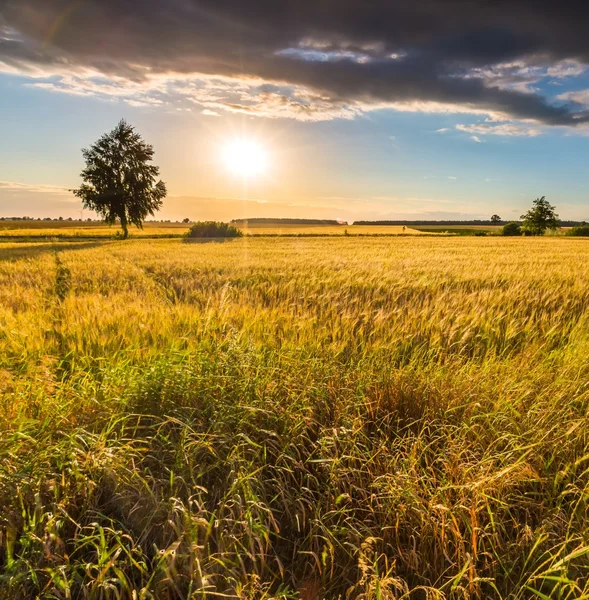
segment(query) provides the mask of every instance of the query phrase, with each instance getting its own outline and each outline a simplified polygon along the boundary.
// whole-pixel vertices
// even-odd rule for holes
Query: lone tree
[[[499,215],[495,214],[491,216],[491,219],[490,219],[493,224],[498,224],[501,222],[501,218]]]
[[[163,181],[155,181],[159,174],[159,167],[150,164],[154,153],[152,146],[144,142],[140,135],[123,119],[111,132],[104,135],[91,147],[82,151],[87,167],[80,173],[84,183],[72,192],[83,201],[83,206],[100,214],[108,224],[113,225],[118,219],[123,230],[123,237],[127,239],[129,223],[142,228],[145,218],[160,209],[167,192]]]
[[[523,220],[523,229],[526,234],[531,235],[543,235],[547,229],[556,230],[559,226],[559,220],[558,216],[555,212],[555,206],[553,206],[543,197],[533,200],[533,206],[528,212],[521,216]]]

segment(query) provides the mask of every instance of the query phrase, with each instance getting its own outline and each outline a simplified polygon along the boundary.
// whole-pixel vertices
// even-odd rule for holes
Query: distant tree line
[[[355,221],[353,225],[390,226],[430,226],[434,225],[443,226],[466,226],[468,225],[473,226],[478,225],[480,226],[503,225],[509,222],[503,219],[495,220],[490,219],[488,220],[397,220],[375,221]],[[559,220],[560,227],[569,227],[586,225],[585,221],[567,220]],[[522,224],[524,220],[516,220],[517,223]]]
[[[233,219],[231,223],[240,225],[255,224],[276,225],[280,224],[297,225],[348,225],[348,223],[336,220],[320,219],[307,219],[285,218],[246,218],[242,219]]]
[[[354,221],[353,225],[380,226],[399,226],[403,225],[408,226],[418,226],[441,225],[455,226],[466,225],[492,225],[496,223],[490,219],[488,220],[482,220],[477,220],[387,220],[367,221],[369,220]]]
[[[48,222],[64,222],[87,223],[106,223],[104,219],[97,218],[97,219],[88,218],[56,217],[40,217],[18,216],[8,216],[6,217],[0,217],[0,221],[24,221],[37,222],[41,221]],[[188,217],[182,220],[160,219],[153,219],[147,220],[144,222],[153,223],[190,223],[191,221]]]
[[[65,218],[61,217],[30,217],[26,216],[22,217],[9,216],[7,217],[0,217],[0,221],[50,221],[87,222],[102,222],[102,220],[98,219],[95,220],[90,218],[82,219],[75,219],[71,217]]]

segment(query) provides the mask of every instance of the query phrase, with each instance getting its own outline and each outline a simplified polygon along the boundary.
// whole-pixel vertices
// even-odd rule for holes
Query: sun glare
[[[256,141],[247,139],[237,139],[229,142],[223,147],[223,160],[228,170],[234,174],[244,177],[253,177],[262,174],[267,170],[268,164],[268,159],[267,154],[263,147]]]

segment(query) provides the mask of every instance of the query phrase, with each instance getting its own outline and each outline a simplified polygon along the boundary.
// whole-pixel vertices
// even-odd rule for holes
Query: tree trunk
[[[126,215],[124,211],[119,215],[119,217],[120,221],[122,230],[123,230],[123,239],[127,239],[129,234],[128,233],[128,229]]]

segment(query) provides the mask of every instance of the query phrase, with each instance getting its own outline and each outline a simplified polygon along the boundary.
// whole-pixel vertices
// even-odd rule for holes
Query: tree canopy
[[[102,216],[107,223],[114,224],[118,219],[123,230],[123,236],[128,238],[128,225],[132,224],[141,228],[146,217],[160,209],[167,192],[163,180],[156,181],[159,175],[159,168],[151,163],[154,153],[152,146],[144,142],[141,136],[125,120],[121,120],[112,131],[104,135],[91,147],[82,151],[87,167],[80,173],[84,183],[72,192],[82,200],[84,208],[92,210]]]
[[[558,216],[555,211],[555,206],[553,206],[546,200],[545,196],[534,200],[532,208],[520,217],[523,221],[523,229],[526,234],[533,235],[543,235],[547,229],[556,230],[559,226],[559,221]]]

